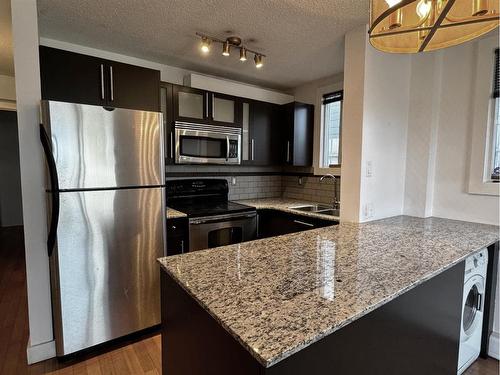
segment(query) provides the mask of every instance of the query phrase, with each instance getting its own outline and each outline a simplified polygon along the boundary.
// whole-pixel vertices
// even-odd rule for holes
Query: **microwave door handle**
[[[226,136],[226,149],[227,147],[226,154],[226,161],[230,160],[229,159],[230,149],[230,145],[229,136]]]

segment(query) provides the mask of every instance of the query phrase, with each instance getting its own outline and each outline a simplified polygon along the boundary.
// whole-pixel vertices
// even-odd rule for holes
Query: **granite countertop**
[[[171,276],[265,367],[269,367],[326,336],[456,264],[471,254],[499,240],[499,227],[437,218],[421,219],[405,215],[361,224],[344,223],[334,226],[159,259],[161,266]]]
[[[173,219],[178,218],[187,217],[187,214],[184,213],[176,210],[169,207],[167,207],[166,213],[167,219]]]
[[[290,207],[297,206],[305,205],[318,204],[315,202],[284,198],[260,198],[258,199],[253,199],[239,200],[234,202],[261,209],[273,209],[277,210],[291,213],[299,215],[312,217],[319,218],[327,220],[335,221],[339,221],[339,217],[328,215],[324,215],[319,213],[313,212],[306,212],[290,209]]]

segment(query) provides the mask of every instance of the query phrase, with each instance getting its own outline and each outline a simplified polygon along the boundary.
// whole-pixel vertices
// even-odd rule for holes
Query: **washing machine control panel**
[[[466,259],[465,272],[466,276],[467,275],[473,272],[476,273],[478,272],[478,269],[486,268],[488,259],[488,254],[486,249],[484,249]]]

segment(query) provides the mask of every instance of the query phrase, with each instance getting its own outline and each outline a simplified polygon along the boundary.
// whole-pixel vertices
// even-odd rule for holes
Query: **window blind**
[[[338,91],[330,93],[323,95],[322,103],[325,105],[331,103],[341,101],[343,100],[343,90],[339,91]]]
[[[497,48],[495,51],[495,66],[494,77],[493,94],[493,98],[499,98],[500,96],[500,61],[499,63],[500,55],[500,49]]]

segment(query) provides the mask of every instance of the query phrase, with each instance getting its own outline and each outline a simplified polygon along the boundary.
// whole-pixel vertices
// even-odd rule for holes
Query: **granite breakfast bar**
[[[391,374],[456,373],[465,258],[483,248],[490,246],[490,267],[497,261],[497,253],[491,245],[499,240],[498,227],[436,218],[423,219],[403,216],[361,224],[343,223],[339,225],[159,259],[162,269],[162,357],[164,374]]]

